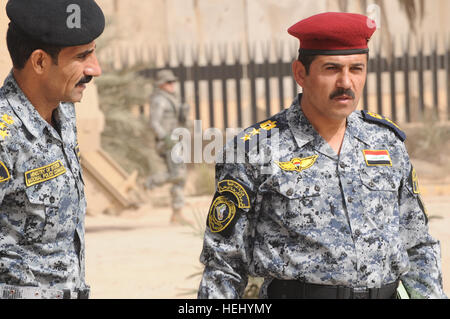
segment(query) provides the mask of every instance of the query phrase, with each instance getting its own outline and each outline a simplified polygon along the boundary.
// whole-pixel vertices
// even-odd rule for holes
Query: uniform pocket
[[[270,203],[270,207],[275,208],[271,213],[273,218],[277,218],[280,224],[295,229],[301,229],[315,227],[322,223],[320,213],[323,209],[325,201],[323,197],[323,186],[318,182],[311,178],[305,177],[299,178],[299,176],[277,176],[270,182],[271,188],[266,190],[266,195]]]
[[[382,228],[396,216],[398,211],[398,191],[401,181],[400,171],[392,167],[368,167],[362,169],[360,173],[362,188],[361,188],[363,199],[362,204],[364,207],[364,212],[369,222],[374,223],[378,228]]]
[[[55,239],[57,234],[57,223],[60,191],[54,187],[51,192],[46,188],[38,187],[42,184],[37,185],[33,186],[26,189],[26,195],[29,202],[28,205],[24,231],[24,237],[27,243],[46,243]]]
[[[398,190],[400,184],[399,171],[391,167],[369,167],[361,169],[360,175],[362,184],[368,189],[374,191],[389,191],[393,192]]]

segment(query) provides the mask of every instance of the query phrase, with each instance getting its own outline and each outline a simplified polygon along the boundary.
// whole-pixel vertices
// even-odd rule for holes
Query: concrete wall
[[[11,68],[11,62],[6,46],[6,33],[8,22],[9,21],[5,11],[6,2],[1,0],[0,5],[0,80],[3,84],[3,80],[7,75]]]
[[[300,20],[314,14],[326,11],[339,11],[341,1],[333,0],[189,0],[97,0],[104,10],[110,21],[114,21],[112,31],[121,38],[114,42],[132,46],[140,44],[163,45],[170,44],[174,45],[190,43],[213,43],[279,40],[291,40],[286,31],[288,27]],[[448,34],[450,30],[450,24],[446,16],[450,10],[450,0],[426,0],[425,5],[425,17],[421,24],[417,26],[418,32],[426,35],[435,34]],[[404,36],[409,33],[409,26],[406,16],[401,10],[397,1],[385,1],[387,20],[381,20],[381,29],[388,29],[396,37]],[[366,5],[372,5],[374,1],[348,0],[347,11],[368,14]],[[380,31],[373,40],[380,36]]]

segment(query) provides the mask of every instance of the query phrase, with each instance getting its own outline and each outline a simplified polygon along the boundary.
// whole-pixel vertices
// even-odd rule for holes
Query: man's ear
[[[32,68],[36,74],[41,75],[46,71],[52,62],[50,55],[48,54],[44,51],[40,49],[33,51],[29,59],[29,62]]]
[[[302,87],[304,87],[304,85],[305,79],[307,75],[306,70],[304,66],[300,61],[296,60],[295,60],[292,65],[292,70],[294,78],[298,84]]]

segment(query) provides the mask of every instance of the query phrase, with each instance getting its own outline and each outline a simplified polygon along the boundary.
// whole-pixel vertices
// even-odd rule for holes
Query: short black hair
[[[32,39],[10,23],[8,28],[7,35],[7,45],[14,68],[20,70],[24,68],[26,63],[34,51],[40,49],[50,55],[54,64],[58,65],[58,57],[62,47],[45,44],[39,41]]]
[[[301,53],[304,51],[300,51],[298,58],[298,62],[299,61],[303,64],[304,68],[305,66],[306,74],[309,75],[310,69],[312,62],[316,59],[318,55],[308,55]],[[369,53],[366,53],[367,57],[367,61],[369,61]]]

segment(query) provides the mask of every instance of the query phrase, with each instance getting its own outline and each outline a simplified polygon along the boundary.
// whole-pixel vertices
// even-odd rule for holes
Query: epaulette
[[[363,119],[369,122],[381,124],[388,127],[390,129],[396,134],[399,139],[403,142],[406,140],[406,135],[400,128],[400,127],[391,120],[381,115],[363,110],[364,111],[361,111]]]
[[[259,152],[259,146],[261,142],[261,136],[266,139],[271,138],[274,131],[274,129],[281,130],[288,126],[283,120],[283,116],[275,116],[270,118],[253,125],[246,129],[240,133],[235,137],[235,144],[239,145],[240,144],[245,143],[245,152],[248,153],[253,146],[257,146]]]

